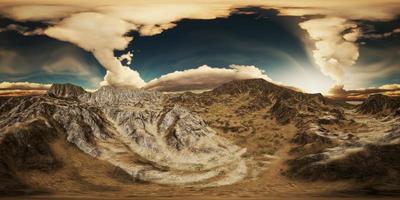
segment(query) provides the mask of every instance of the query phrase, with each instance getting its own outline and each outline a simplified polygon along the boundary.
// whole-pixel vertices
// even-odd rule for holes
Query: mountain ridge
[[[387,96],[380,94],[373,94],[375,95],[370,95],[363,103],[357,106],[357,110],[359,113],[366,114],[372,114],[391,115],[395,115],[399,116],[400,114],[400,97],[393,97]]]
[[[95,179],[98,174],[112,186],[131,188],[141,187],[140,182],[147,182],[151,188],[155,184],[190,187],[242,187],[248,184],[263,191],[259,185],[292,184],[301,185],[297,180],[326,181],[342,181],[355,180],[357,184],[351,185],[354,190],[371,187],[382,191],[382,185],[391,184],[395,190],[400,184],[390,178],[388,171],[395,177],[400,177],[400,171],[394,166],[388,165],[390,158],[398,152],[400,140],[400,118],[392,114],[383,119],[375,113],[359,113],[360,108],[369,107],[374,111],[385,113],[392,103],[384,97],[374,97],[361,106],[349,107],[318,94],[306,94],[276,85],[261,79],[235,81],[224,84],[210,91],[199,93],[164,94],[160,92],[124,87],[104,86],[93,92],[87,92],[78,86],[69,84],[53,85],[46,95],[10,98],[0,106],[0,180],[5,184],[0,187],[1,192],[36,191],[40,190],[56,192],[79,185],[86,189],[106,182]],[[122,185],[108,173],[116,169],[127,185]],[[276,181],[268,182],[269,176],[278,177]],[[40,177],[47,177],[46,184],[40,182]],[[82,169],[84,175],[73,171]],[[77,161],[70,153],[85,162]],[[96,170],[95,164],[103,167]],[[60,181],[69,185],[59,185]],[[305,187],[312,183],[302,183]],[[65,170],[69,173],[60,176]],[[86,183],[90,179],[94,184]]]

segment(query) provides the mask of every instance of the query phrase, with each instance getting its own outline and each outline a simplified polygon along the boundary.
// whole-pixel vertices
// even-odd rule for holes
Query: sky
[[[174,0],[170,1],[150,0],[113,1],[103,0],[98,1],[66,0],[53,1],[47,0],[0,0],[0,95],[23,94],[47,89],[51,83],[73,83],[88,89],[96,89],[103,85],[128,86],[165,91],[207,90],[232,80],[255,78],[261,78],[279,85],[297,88],[302,91],[310,93],[321,93],[335,97],[361,99],[372,93],[381,93],[395,96],[400,95],[400,3],[394,0],[367,1],[359,0],[318,1],[314,0],[278,0],[263,1],[255,0],[233,1],[228,0],[190,1]]]

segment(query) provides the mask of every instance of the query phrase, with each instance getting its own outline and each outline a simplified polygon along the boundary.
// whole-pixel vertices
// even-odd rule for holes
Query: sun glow
[[[328,91],[332,86],[331,84],[326,84],[323,82],[313,81],[309,81],[305,80],[303,84],[299,84],[299,87],[305,91],[305,92],[310,93],[319,93],[326,94]]]
[[[296,87],[302,90],[307,93],[318,93],[327,94],[329,90],[330,89],[335,85],[335,81],[326,76],[322,75],[317,72],[303,71],[304,72],[292,73],[281,74],[282,79],[278,80],[285,84]]]

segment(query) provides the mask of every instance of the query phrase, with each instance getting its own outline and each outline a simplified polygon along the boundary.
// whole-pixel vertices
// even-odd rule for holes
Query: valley
[[[103,87],[91,93],[71,84],[53,85],[44,96],[12,97],[1,102],[0,110],[0,179],[3,184],[0,188],[1,195],[34,195],[41,197],[49,195],[61,199],[88,195],[107,199],[120,198],[159,198],[171,196],[198,198],[205,194],[211,198],[284,198],[288,196],[327,198],[332,196],[347,197],[354,195],[393,195],[400,191],[400,163],[396,158],[400,150],[400,99],[375,94],[359,105],[353,105],[340,101],[328,99],[319,94],[307,94],[273,84],[261,79],[251,79],[226,83],[212,90],[201,93],[163,93],[151,90],[139,90],[126,87]]]

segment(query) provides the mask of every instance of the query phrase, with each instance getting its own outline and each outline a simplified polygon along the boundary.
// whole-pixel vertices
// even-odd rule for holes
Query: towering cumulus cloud
[[[49,36],[57,39],[73,43],[92,53],[97,59],[107,70],[106,76],[104,78],[103,85],[130,85],[138,87],[142,87],[145,83],[141,78],[138,72],[133,70],[126,66],[123,66],[119,60],[114,55],[114,49],[124,50],[132,39],[131,37],[123,36],[130,30],[136,30],[136,26],[120,19],[97,13],[87,12],[73,15],[70,17],[64,19],[56,25],[45,30],[44,33]]]
[[[130,62],[131,55],[118,58],[114,55],[114,50],[124,50],[133,38],[126,35],[131,31],[136,31],[143,35],[161,34],[164,30],[174,28],[180,19],[213,19],[219,17],[228,17],[236,8],[255,7],[278,10],[280,15],[299,16],[313,16],[312,19],[308,18],[299,24],[309,35],[314,44],[308,48],[313,49],[312,56],[322,72],[340,83],[348,68],[356,63],[359,56],[358,48],[356,42],[362,35],[356,24],[357,20],[376,20],[383,21],[392,19],[400,13],[400,6],[397,0],[366,1],[358,0],[319,1],[313,0],[285,0],[273,1],[251,0],[211,0],[206,3],[202,0],[173,0],[169,1],[157,0],[127,0],[115,1],[107,0],[91,1],[77,0],[73,1],[61,0],[55,2],[51,0],[32,0],[28,3],[23,0],[2,0],[0,4],[0,15],[18,21],[38,21],[49,26],[32,30],[15,25],[6,27],[6,29],[17,31],[25,35],[43,34],[59,40],[70,42],[92,53],[107,70],[102,85],[128,85],[136,87],[146,87],[146,83],[137,71],[120,63],[124,60]],[[173,77],[180,78],[185,77],[185,82],[190,81],[189,74],[196,75],[195,71],[188,70],[170,74],[149,82],[148,88],[152,87],[167,88],[158,84],[171,82]],[[219,73],[219,70],[208,70],[209,73]],[[259,77],[260,75],[254,74],[249,77]],[[207,83],[204,87],[208,87]]]
[[[355,64],[359,55],[358,46],[354,43],[357,39],[359,33],[356,24],[348,22],[344,18],[330,17],[328,18],[314,19],[300,23],[300,27],[306,30],[310,34],[311,39],[315,41],[315,50],[313,50],[313,56],[316,63],[324,74],[329,76],[340,83],[344,75],[347,68]],[[342,34],[345,30],[350,30],[350,32],[343,35]]]

